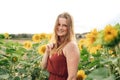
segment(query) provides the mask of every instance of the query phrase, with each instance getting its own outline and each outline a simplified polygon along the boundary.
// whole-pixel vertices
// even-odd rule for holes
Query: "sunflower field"
[[[103,30],[100,30],[94,29],[88,33],[84,35],[84,37],[77,40],[79,49],[80,51],[80,59],[79,63],[77,76],[77,80],[120,80],[120,24],[112,25],[109,24],[108,26],[107,24]],[[42,33],[38,34],[34,34],[31,39],[32,40],[27,40],[23,42],[15,42],[9,39],[11,39],[11,38],[8,33],[6,33],[3,35],[0,34],[0,80],[48,80],[49,73],[45,70],[42,69],[40,63],[46,48],[46,43],[47,45],[50,41],[52,34]]]

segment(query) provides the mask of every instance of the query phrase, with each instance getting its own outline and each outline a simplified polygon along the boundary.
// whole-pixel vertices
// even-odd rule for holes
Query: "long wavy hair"
[[[54,31],[53,35],[52,40],[54,43],[54,47],[51,52],[51,54],[57,53],[60,54],[62,53],[62,50],[67,43],[74,39],[75,39],[74,28],[73,23],[73,19],[71,15],[69,13],[65,12],[63,13],[62,13],[59,15],[58,16],[56,20],[55,26],[54,27]],[[67,33],[65,37],[64,42],[62,42],[59,46],[58,42],[59,44],[59,36],[57,34],[57,27],[59,24],[59,18],[65,18],[67,21],[67,26],[68,28]]]

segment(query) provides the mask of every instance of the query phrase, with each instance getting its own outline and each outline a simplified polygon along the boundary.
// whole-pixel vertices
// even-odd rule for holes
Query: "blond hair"
[[[72,40],[75,39],[74,29],[72,16],[69,14],[69,13],[65,12],[59,15],[58,16],[56,20],[55,26],[54,27],[54,31],[52,39],[53,44],[54,42],[54,47],[51,52],[51,54],[57,53],[60,54],[62,53],[62,50],[65,45]],[[62,43],[59,45],[58,46],[59,41],[57,33],[57,27],[59,23],[59,18],[64,18],[68,21],[67,22],[68,31],[63,43]]]

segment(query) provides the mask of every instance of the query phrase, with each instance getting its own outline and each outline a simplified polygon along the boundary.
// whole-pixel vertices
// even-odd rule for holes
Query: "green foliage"
[[[120,80],[120,24],[115,24],[117,25],[112,26],[117,29],[118,33],[117,37],[116,37],[111,41],[105,42],[104,39],[104,30],[99,31],[95,42],[93,44],[92,43],[90,47],[97,45],[101,45],[102,47],[102,49],[98,50],[97,51],[97,52],[93,54],[94,53],[90,53],[88,50],[88,47],[83,47],[83,48],[80,52],[80,57],[81,59],[79,63],[79,70],[82,70],[80,69],[84,70],[87,76],[88,77],[84,80]],[[110,51],[110,50],[112,50],[111,54]],[[92,58],[93,60],[90,59]]]
[[[46,39],[43,40],[39,43],[33,43],[31,49],[25,49],[21,43],[10,41],[5,40],[3,36],[3,35],[0,34],[0,80],[48,80],[49,73],[45,70],[42,69],[40,63],[42,59],[43,55],[38,53],[38,47],[48,43],[49,41]],[[113,40],[109,42],[105,42],[103,38],[104,37],[104,33],[103,30],[99,31],[96,41],[91,45],[93,46],[98,45],[102,45],[102,49],[98,50],[97,50],[95,54],[93,54],[88,51],[88,47],[83,47],[82,51],[81,49],[80,52],[80,59],[78,67],[78,70],[84,70],[87,76],[88,77],[84,80],[120,80],[120,24],[117,24],[113,27],[116,28],[118,31],[118,35]],[[114,50],[113,51],[110,55],[110,50]],[[27,37],[27,35],[24,35],[24,37]]]
[[[104,67],[103,68],[99,68],[91,72],[91,74],[89,74],[86,80],[114,80],[115,79],[114,75],[109,75],[109,69]]]
[[[4,39],[5,38],[3,34],[0,34],[0,39]]]
[[[0,80],[45,80],[47,79],[49,74],[48,73],[47,71],[43,70],[42,69],[40,64],[41,58],[42,60],[42,55],[41,55],[37,52],[38,46],[43,45],[41,44],[46,44],[47,42],[47,40],[45,40],[40,43],[34,43],[32,49],[28,50],[23,47],[23,44],[17,42],[9,41],[1,40],[0,43],[1,43],[0,46]]]

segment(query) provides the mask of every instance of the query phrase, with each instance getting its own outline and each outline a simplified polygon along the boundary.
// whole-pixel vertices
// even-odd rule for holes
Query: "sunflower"
[[[39,46],[38,49],[38,53],[40,54],[44,54],[46,49],[46,45],[41,45],[43,46]]]
[[[47,37],[47,34],[43,33],[39,34],[41,40],[44,39],[48,38]]]
[[[24,42],[24,46],[26,49],[30,49],[32,47],[32,43],[30,41],[26,41]]]
[[[78,42],[78,46],[80,50],[82,50],[84,45],[85,39],[80,39]]]
[[[90,46],[88,49],[88,51],[92,54],[96,54],[97,52],[98,51],[102,49],[102,46],[98,44],[99,45],[94,46]]]
[[[52,34],[48,34],[46,35],[48,40],[50,40],[52,38]]]
[[[91,33],[92,34],[96,36],[98,35],[98,32],[96,28],[92,30]]]
[[[32,40],[35,42],[40,42],[41,38],[40,40],[40,35],[39,34],[35,34],[32,36]]]
[[[85,74],[84,70],[79,70],[77,73],[77,80],[84,80],[86,78],[86,74]]]
[[[104,30],[104,39],[106,42],[110,42],[111,41],[115,38],[117,37],[117,35],[118,31],[113,27],[111,25],[107,25]]]
[[[96,47],[92,46],[93,47],[89,47],[88,50],[90,53],[91,54],[96,54],[97,50]]]
[[[94,35],[93,33],[90,33],[86,34],[86,43],[85,41],[86,45],[85,43],[86,47],[88,47],[94,43],[96,41],[97,35]]]
[[[8,33],[4,33],[5,40],[6,39],[10,38],[9,37],[9,34]]]

